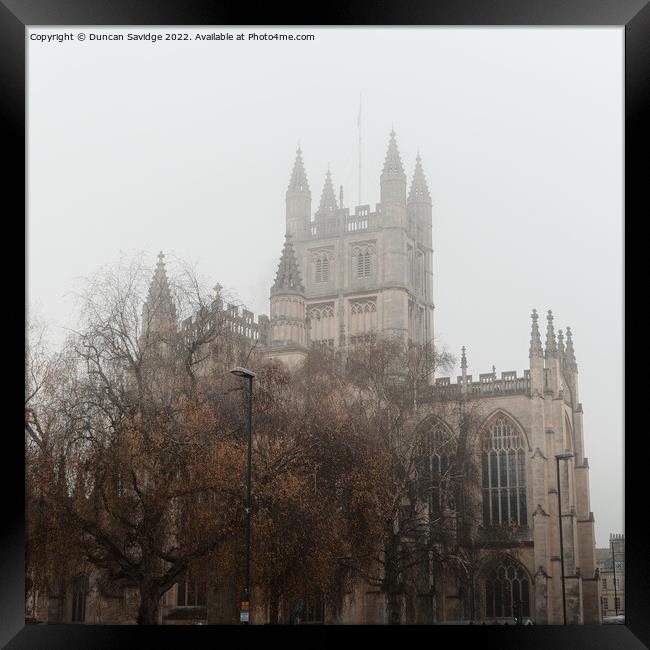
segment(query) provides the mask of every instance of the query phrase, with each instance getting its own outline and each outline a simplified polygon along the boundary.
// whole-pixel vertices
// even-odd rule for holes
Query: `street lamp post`
[[[615,615],[618,616],[618,594],[617,590],[616,567],[614,545],[614,540],[610,538],[610,545],[612,557],[613,574],[614,588],[614,597],[615,611]]]
[[[246,561],[245,578],[244,599],[240,613],[240,621],[244,624],[249,624],[250,620],[250,560],[251,538],[251,511],[252,507],[251,498],[252,456],[252,410],[253,388],[253,380],[257,375],[251,371],[241,367],[236,367],[230,371],[234,375],[248,380],[248,403],[247,426],[248,452],[247,450],[247,480],[246,511],[245,527],[246,547]]]
[[[556,462],[557,485],[558,499],[559,534],[560,542],[561,578],[563,610],[563,622],[565,626],[567,624],[566,607],[565,582],[564,557],[563,542],[562,510],[561,497],[561,488],[559,464],[560,460],[567,460],[573,457],[573,454],[569,452],[565,452],[560,454],[555,454]]]

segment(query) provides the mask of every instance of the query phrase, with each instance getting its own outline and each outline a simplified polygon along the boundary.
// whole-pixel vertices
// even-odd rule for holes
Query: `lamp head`
[[[573,453],[566,451],[568,452],[563,452],[559,454],[556,454],[555,457],[558,460],[566,460],[574,457]]]
[[[236,367],[230,371],[233,375],[244,378],[253,380],[256,376],[255,373],[245,368],[241,367]]]

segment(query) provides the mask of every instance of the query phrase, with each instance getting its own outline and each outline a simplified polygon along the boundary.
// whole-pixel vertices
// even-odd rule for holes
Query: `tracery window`
[[[429,426],[422,432],[418,442],[417,457],[416,464],[419,489],[421,497],[428,501],[431,516],[438,514],[447,508],[454,509],[453,486],[453,464],[456,452],[456,442],[447,426],[442,421],[437,421]]]
[[[353,269],[353,273],[357,279],[369,277],[373,274],[373,262],[375,254],[375,247],[371,244],[365,244],[356,246],[352,249]]]
[[[350,336],[353,337],[369,334],[375,331],[377,326],[377,312],[376,301],[373,299],[359,300],[351,301],[350,310]]]
[[[326,283],[330,281],[331,261],[331,252],[324,250],[326,251],[318,251],[314,253],[312,257],[313,273],[314,280],[318,284]]]
[[[489,424],[485,435],[482,462],[483,484],[483,526],[505,526],[509,525],[526,526],[527,520],[525,454],[524,441],[518,428],[512,420],[504,415],[497,415]]]
[[[334,345],[335,329],[335,316],[333,304],[325,304],[323,305],[317,305],[310,307],[309,311],[310,325],[310,334],[312,342],[322,342],[330,345]]]
[[[488,573],[485,580],[485,618],[502,618],[525,617],[530,616],[530,582],[523,568],[511,560],[506,559]]]

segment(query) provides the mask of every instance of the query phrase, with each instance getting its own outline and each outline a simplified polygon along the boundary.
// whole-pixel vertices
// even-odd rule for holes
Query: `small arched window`
[[[526,617],[530,616],[530,582],[526,573],[520,565],[512,560],[507,559],[494,567],[485,577],[485,619],[500,618]]]
[[[320,251],[314,255],[312,259],[314,272],[314,279],[317,284],[327,283],[330,279],[330,258],[328,252],[324,251]]]
[[[485,526],[527,526],[525,451],[523,438],[516,424],[504,414],[499,414],[490,421],[485,432],[482,460],[483,488],[483,522]]]
[[[371,244],[354,246],[352,253],[353,261],[353,272],[356,278],[358,279],[370,277],[373,273],[373,261],[375,253],[375,247]]]

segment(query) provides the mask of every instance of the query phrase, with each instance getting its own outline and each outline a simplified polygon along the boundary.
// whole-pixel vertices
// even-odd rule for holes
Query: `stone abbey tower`
[[[407,179],[398,150],[395,133],[391,131],[388,149],[380,179],[381,201],[372,212],[369,205],[356,206],[353,215],[343,204],[342,187],[337,200],[331,174],[328,169],[318,206],[312,220],[312,196],[301,153],[298,149],[286,196],[286,239],[276,278],[271,290],[271,330],[269,342],[270,353],[292,365],[298,362],[312,344],[342,347],[381,333],[403,336],[420,343],[433,340],[432,259],[432,203],[419,156],[416,161],[415,170],[407,195]]]

